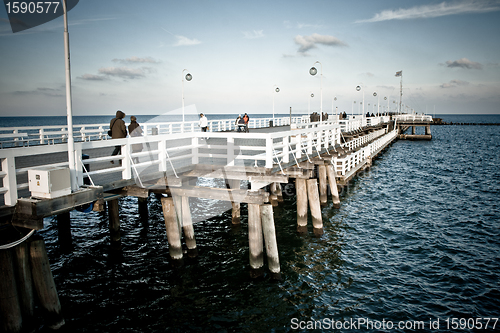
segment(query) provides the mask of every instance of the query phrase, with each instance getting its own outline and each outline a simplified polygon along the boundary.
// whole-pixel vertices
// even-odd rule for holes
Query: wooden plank
[[[273,182],[288,183],[288,177],[283,175],[269,175],[256,173],[227,171],[225,170],[219,169],[208,173],[201,170],[193,170],[181,176],[186,177],[194,177],[213,178],[228,179],[241,180],[269,182]]]
[[[42,199],[24,198],[18,199],[12,219],[12,225],[39,230],[43,228],[43,218],[54,215],[74,209],[76,207],[96,201],[103,198],[103,187],[88,187],[66,196],[50,199]]]
[[[171,195],[178,196],[195,197],[209,199],[229,201],[234,202],[259,204],[261,205],[269,201],[269,194],[262,191],[251,191],[239,189],[212,188],[195,186],[191,187],[188,186],[180,188],[170,188]]]

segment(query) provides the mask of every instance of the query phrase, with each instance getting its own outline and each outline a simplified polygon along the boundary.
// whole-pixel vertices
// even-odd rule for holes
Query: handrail
[[[298,124],[297,129],[267,133],[257,131],[250,136],[246,133],[228,132],[197,132],[151,135],[118,139],[75,142],[75,152],[79,157],[83,153],[91,155],[91,159],[83,160],[79,159],[82,164],[89,165],[90,169],[78,167],[77,174],[78,187],[82,185],[84,177],[93,176],[92,182],[96,185],[104,185],[105,180],[118,175],[123,180],[133,179],[134,172],[140,174],[152,172],[172,174],[178,176],[179,170],[191,168],[196,164],[212,163],[218,165],[225,165],[230,161],[238,161],[245,164],[255,161],[262,167],[271,168],[275,167],[274,158],[288,164],[291,158],[299,161],[304,151],[309,161],[313,149],[319,152],[341,144],[342,133],[341,128],[343,124],[351,129],[360,124],[359,118],[345,121],[306,122]],[[17,183],[25,180],[28,169],[35,167],[17,166],[16,159],[38,155],[59,153],[66,156],[56,163],[48,162],[44,166],[67,166],[67,146],[58,144],[37,146],[0,149],[0,158],[1,166],[0,177],[3,181],[3,185],[0,189],[0,202],[3,195],[3,205],[14,205],[18,197],[18,191],[28,188],[28,183]],[[354,139],[343,145],[353,150],[385,134],[386,129],[382,128]],[[121,146],[121,155],[110,156],[113,146]],[[132,152],[132,146],[141,144],[144,150],[140,152]],[[212,139],[218,139],[216,144],[206,143]],[[121,162],[120,165],[110,164],[112,160]],[[134,158],[139,159],[139,163],[134,163]]]

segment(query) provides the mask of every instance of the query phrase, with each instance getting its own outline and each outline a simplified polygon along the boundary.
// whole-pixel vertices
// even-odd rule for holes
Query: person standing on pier
[[[125,117],[125,113],[120,110],[119,109],[116,113],[116,117],[111,120],[110,123],[110,128],[112,140],[113,139],[127,138],[127,131],[124,120],[122,119]],[[117,145],[119,146],[115,146],[115,148],[112,154],[112,157],[116,155],[121,154],[121,145]],[[111,161],[112,164],[114,164],[114,161]],[[120,163],[121,165],[121,160]]]
[[[202,113],[200,113],[200,117],[199,124],[200,127],[202,132],[207,132],[208,126],[208,120],[204,114]]]
[[[247,113],[245,113],[243,117],[245,125],[245,132],[248,133],[249,131],[249,117]]]
[[[129,133],[130,137],[141,137],[143,132],[141,126],[139,125],[135,116],[131,116],[130,118],[131,122],[128,128]],[[142,143],[137,143],[139,144],[132,144],[131,147],[132,149],[132,153],[137,153],[142,151],[143,147]],[[139,159],[136,157],[133,159],[134,163],[138,163]]]

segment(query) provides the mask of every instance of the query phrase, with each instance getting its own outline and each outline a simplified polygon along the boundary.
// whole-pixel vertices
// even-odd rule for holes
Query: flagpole
[[[73,131],[72,109],[71,80],[70,64],[69,41],[68,25],[67,16],[67,1],[63,0],[64,22],[64,43],[65,59],[66,81],[66,98],[67,114],[68,136],[68,158],[70,174],[71,187],[72,191],[76,191],[78,187],[76,168],[76,160],[74,144]]]
[[[400,74],[401,72],[400,77],[401,75],[400,84],[400,113],[402,113],[401,106],[402,108],[402,81],[403,73],[401,69]]]

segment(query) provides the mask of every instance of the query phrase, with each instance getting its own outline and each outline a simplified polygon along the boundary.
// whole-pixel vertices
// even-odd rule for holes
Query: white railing
[[[395,139],[398,131],[394,130],[386,134],[382,133],[383,136],[379,137],[378,139],[367,145],[355,151],[349,153],[341,158],[334,158],[333,163],[336,171],[338,175],[341,175],[347,178],[353,174],[358,168],[366,162],[367,158],[372,157],[377,154],[390,142]],[[369,134],[376,133],[374,132]]]
[[[416,122],[414,121],[420,122],[418,121],[428,122],[432,122],[433,120],[432,116],[428,115],[405,114],[404,114],[403,115],[399,115],[395,116],[398,122],[401,121],[411,121]]]
[[[53,144],[66,142],[68,135],[68,131],[67,126],[62,125],[60,126],[34,126],[12,127],[0,127],[0,148],[8,147],[27,146],[43,144]],[[151,123],[147,122],[141,124],[144,135],[169,134],[199,132],[200,130],[198,121],[191,121],[181,122],[159,122]],[[109,123],[103,124],[86,124],[73,126],[73,137],[76,142],[83,142],[97,140],[106,140],[111,138],[107,134],[109,127]],[[236,129],[235,119],[222,119],[220,120],[208,120],[209,132],[232,131]],[[254,118],[249,120],[249,128],[259,128],[268,127],[272,118]],[[273,126],[281,126],[290,125],[290,117],[274,117]],[[291,118],[292,123],[299,123],[303,122],[304,118],[295,116]]]
[[[11,147],[63,143],[67,141],[68,133],[67,126],[28,126],[24,127],[0,127],[0,148]],[[322,122],[310,122],[310,116],[291,117],[291,122],[299,127],[305,124],[312,126],[319,126],[323,124],[340,124],[341,132],[350,132],[358,130],[368,125],[368,119],[378,124],[388,122],[390,117],[361,118],[357,118],[346,120],[330,119]],[[187,133],[200,132],[198,121],[190,121],[188,122],[165,122],[151,123],[147,122],[141,124],[145,136],[151,135],[166,134]],[[111,138],[106,134],[109,128],[109,124],[86,124],[73,126],[73,134],[75,142],[85,142],[97,140],[107,140]],[[273,126],[281,126],[290,125],[290,117],[276,117],[274,118],[254,118],[249,120],[249,128],[261,128],[268,127],[273,120]],[[210,132],[216,132],[233,131],[237,129],[234,119],[223,119],[219,120],[209,120],[208,125]]]
[[[173,134],[162,134],[111,140],[75,142],[76,168],[76,181],[78,186],[84,185],[84,177],[90,177],[94,185],[102,185],[118,179],[128,180],[133,179],[143,180],[164,173],[176,176],[178,171],[193,168],[195,164],[260,166],[270,169],[297,160],[305,155],[309,156],[340,144],[340,131],[338,123],[307,126],[294,130],[265,133],[252,133],[218,132],[200,132]],[[46,145],[42,146],[22,147],[0,150],[0,159],[2,168],[0,175],[3,184],[0,190],[5,205],[14,205],[18,197],[18,191],[28,189],[27,171],[36,167],[17,167],[16,158],[29,158],[36,163],[37,155],[44,155],[43,158],[54,161],[48,154],[58,154],[63,162],[46,164],[37,166],[57,166],[68,167],[67,156],[67,147],[63,145]],[[121,146],[121,154],[114,156],[109,156],[114,146]],[[135,145],[141,145],[143,149],[139,152],[134,152]],[[91,157],[82,161],[82,153]],[[84,164],[88,172],[83,171]]]

